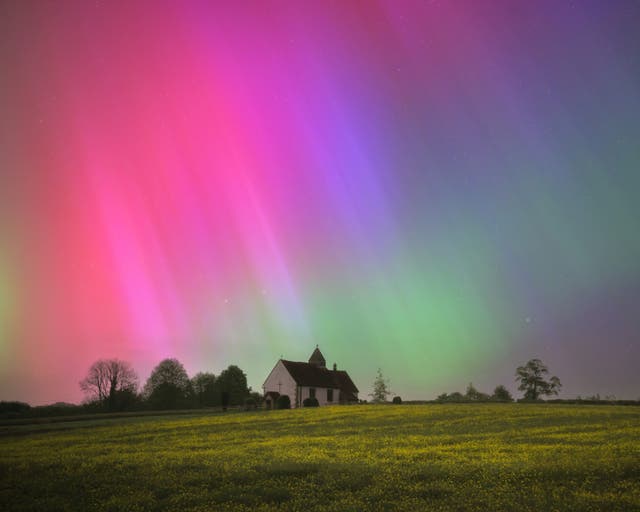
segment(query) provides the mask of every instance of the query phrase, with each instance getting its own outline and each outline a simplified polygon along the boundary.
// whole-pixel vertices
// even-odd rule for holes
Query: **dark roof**
[[[303,386],[311,386],[329,388],[337,388],[344,391],[352,393],[358,393],[358,390],[349,376],[346,371],[338,370],[329,370],[325,368],[321,368],[309,363],[281,360],[285,367],[298,385]]]
[[[339,398],[340,402],[357,402],[358,400],[357,396],[354,393],[348,392],[342,390],[341,389]]]
[[[351,393],[358,393],[359,391],[355,385],[346,371],[338,370],[334,371],[328,370],[335,375],[334,379],[336,379],[339,384],[339,388],[343,391]]]

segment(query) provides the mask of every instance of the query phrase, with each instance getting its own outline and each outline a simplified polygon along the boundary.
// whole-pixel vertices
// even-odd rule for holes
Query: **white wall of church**
[[[333,398],[332,402],[328,401],[328,393],[327,395],[328,388],[315,387],[315,396],[320,406],[339,404],[339,389],[333,389]],[[310,387],[303,386],[301,389],[301,404],[304,399],[311,397]]]
[[[296,383],[287,370],[281,360],[279,360],[263,384],[264,393],[270,392],[277,392],[281,395],[288,395],[290,399],[292,408],[296,406]]]

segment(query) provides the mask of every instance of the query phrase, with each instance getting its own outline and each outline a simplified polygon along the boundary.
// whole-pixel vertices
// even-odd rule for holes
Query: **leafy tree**
[[[375,381],[374,379],[373,392],[368,396],[371,396],[374,403],[383,403],[387,401],[387,397],[391,394],[389,387],[389,381],[384,378],[381,370],[379,367],[377,374]]]
[[[175,409],[188,407],[188,397],[186,393],[174,384],[167,382],[163,382],[156,386],[148,397],[148,402],[152,409],[156,410]]]
[[[490,398],[488,395],[479,391],[474,387],[472,383],[469,383],[466,390],[465,399],[469,401],[486,401]]]
[[[439,402],[454,402],[459,403],[468,401],[467,397],[461,393],[456,391],[449,394],[445,393],[438,396],[436,400]]]
[[[226,392],[228,395],[228,401],[226,405],[240,405],[244,404],[244,400],[249,396],[250,392],[247,383],[247,379],[245,374],[238,366],[232,365],[223,370],[217,379],[216,386],[218,390],[218,393],[222,398]]]
[[[461,394],[462,393],[456,391],[448,395],[448,397],[447,401],[452,402],[464,402],[465,400],[465,396]]]
[[[138,384],[138,378],[136,373],[132,367],[128,362],[117,359],[100,359],[92,364],[87,375],[80,383],[80,387],[89,400],[97,401],[110,412],[121,408],[125,401],[118,398],[129,397],[137,392]]]
[[[519,390],[524,392],[524,398],[528,400],[538,400],[542,395],[546,396],[557,395],[561,385],[559,378],[553,375],[547,382],[546,377],[549,372],[547,366],[539,359],[531,359],[523,366],[519,366],[516,370],[516,381],[519,382]]]
[[[511,394],[504,385],[500,385],[495,388],[491,397],[492,400],[497,401],[512,402],[513,398]]]
[[[176,359],[165,359],[155,367],[145,385],[144,390],[144,395],[149,401],[153,408],[166,409],[188,407],[193,390],[186,371],[181,363]]]
[[[199,372],[191,379],[191,383],[195,398],[196,404],[199,406],[211,406],[216,405],[216,379],[215,374]]]
[[[256,391],[251,391],[251,388],[249,388],[250,393],[250,397],[255,401],[256,406],[260,406],[264,403],[264,398],[262,394]]]

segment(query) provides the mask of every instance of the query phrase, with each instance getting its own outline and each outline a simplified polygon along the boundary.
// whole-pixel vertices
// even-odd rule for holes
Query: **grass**
[[[111,511],[196,510],[387,511],[417,510],[450,511],[623,511],[640,510],[640,408],[522,404],[451,404],[447,405],[322,407],[317,409],[208,415],[136,417],[56,425],[55,431],[41,432],[42,425],[5,428],[0,441],[0,510],[90,510]]]

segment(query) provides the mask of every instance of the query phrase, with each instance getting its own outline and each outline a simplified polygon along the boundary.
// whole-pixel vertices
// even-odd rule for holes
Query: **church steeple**
[[[320,351],[318,347],[318,345],[316,345],[316,347],[311,356],[308,362],[310,364],[320,368],[326,368],[326,361],[324,357]]]

